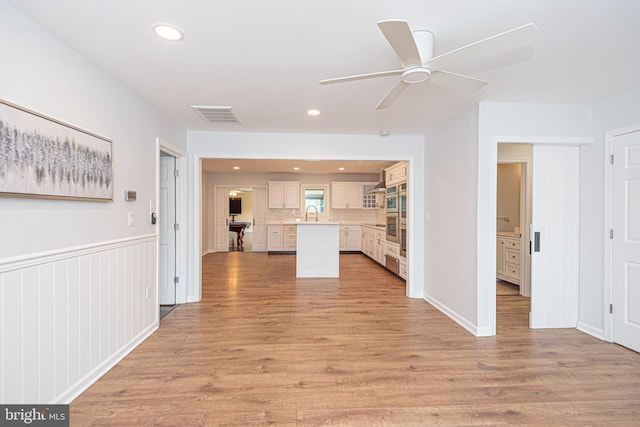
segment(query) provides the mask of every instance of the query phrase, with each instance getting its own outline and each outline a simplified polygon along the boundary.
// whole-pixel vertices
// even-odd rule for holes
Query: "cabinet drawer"
[[[514,249],[520,250],[520,242],[519,240],[511,239],[504,239],[504,242],[505,248]]]
[[[505,251],[505,262],[510,264],[519,265],[520,263],[520,251],[516,249],[512,249],[508,247]]]
[[[297,238],[297,236],[295,232],[293,233],[289,232],[285,232],[284,236],[284,240],[287,241],[293,241],[295,242]]]
[[[386,253],[387,253],[396,257],[399,257],[400,255],[399,246],[400,245],[387,242],[386,245]]]
[[[285,242],[284,245],[284,250],[287,251],[295,251],[297,248],[297,244],[294,240],[294,242]]]
[[[285,233],[294,233],[294,235],[297,231],[297,226],[295,225],[285,225],[284,228]]]
[[[506,262],[505,269],[505,276],[514,279],[518,282],[519,282],[520,276],[520,266],[515,264],[507,263]]]

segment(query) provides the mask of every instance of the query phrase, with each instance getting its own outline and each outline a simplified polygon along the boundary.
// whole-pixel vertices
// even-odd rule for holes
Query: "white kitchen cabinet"
[[[379,263],[385,266],[385,256],[384,258],[385,253],[386,235],[384,230],[376,229],[375,234],[375,260]]]
[[[277,224],[268,225],[268,252],[279,252],[284,251],[289,252],[296,251],[297,241],[297,228],[295,224],[286,224],[282,225]]]
[[[398,162],[390,167],[385,169],[385,182],[387,186],[394,185],[407,180],[408,174],[408,162]]]
[[[331,185],[332,190],[331,205],[332,209],[362,209],[363,191],[363,184],[355,182],[332,182]]]
[[[296,251],[297,247],[297,225],[291,224],[285,224],[283,227],[283,245],[285,251]]]
[[[284,240],[283,225],[268,225],[268,251],[282,251],[284,248]]]
[[[296,209],[300,208],[300,181],[268,181],[269,193],[269,208],[276,209],[282,208],[287,209]]]
[[[496,242],[496,278],[518,285],[521,283],[520,270],[521,245],[519,236],[510,236],[498,235]]]
[[[362,231],[360,225],[340,225],[339,243],[339,247],[340,251],[361,251],[362,243],[361,245]]]

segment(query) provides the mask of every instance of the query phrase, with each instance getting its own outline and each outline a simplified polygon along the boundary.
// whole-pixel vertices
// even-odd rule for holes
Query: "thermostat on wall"
[[[136,191],[129,190],[125,190],[124,193],[124,200],[127,201],[135,201],[136,199]]]

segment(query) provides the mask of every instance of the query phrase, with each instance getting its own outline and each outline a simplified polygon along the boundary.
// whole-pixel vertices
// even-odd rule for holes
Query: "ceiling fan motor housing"
[[[431,70],[423,65],[424,63],[433,57],[433,49],[434,35],[430,31],[422,30],[418,30],[412,32],[418,53],[420,57],[421,64],[413,66],[415,64],[407,64],[408,66],[402,74],[402,80],[406,83],[411,84],[424,82],[431,77]]]

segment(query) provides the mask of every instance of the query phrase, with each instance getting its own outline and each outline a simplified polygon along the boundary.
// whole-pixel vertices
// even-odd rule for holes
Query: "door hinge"
[[[610,164],[613,165],[614,163],[614,156],[612,153],[610,156]]]
[[[178,284],[179,282],[179,277],[177,276],[175,276],[173,280],[174,284]]]
[[[614,233],[613,234],[613,229],[610,229],[610,234],[609,232],[610,239],[613,239]]]
[[[180,227],[179,224],[175,223],[177,224],[174,224],[174,231],[179,231]]]
[[[175,178],[176,176],[176,178],[180,176],[179,170],[178,169],[174,169],[173,174]]]
[[[613,304],[610,304],[609,307],[609,313],[612,314],[613,312]]]

